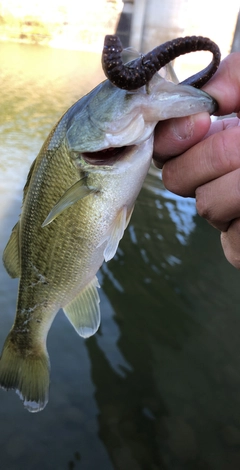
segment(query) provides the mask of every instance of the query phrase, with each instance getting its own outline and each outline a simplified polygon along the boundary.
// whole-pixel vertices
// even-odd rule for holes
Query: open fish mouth
[[[114,165],[114,164],[126,155],[126,151],[128,151],[134,147],[134,145],[130,145],[132,146],[112,147],[104,149],[94,152],[86,152],[82,153],[82,157],[86,163],[91,164],[97,166],[107,165],[110,166]]]

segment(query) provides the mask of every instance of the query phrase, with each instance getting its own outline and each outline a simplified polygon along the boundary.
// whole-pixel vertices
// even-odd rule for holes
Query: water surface
[[[93,338],[85,341],[77,335],[63,314],[59,312],[49,333],[48,347],[52,365],[50,399],[45,411],[33,415],[25,411],[16,393],[0,391],[0,445],[1,467],[8,470],[66,470],[70,469],[93,470],[240,470],[240,356],[239,273],[229,265],[222,254],[218,233],[196,215],[194,200],[175,197],[164,189],[159,172],[152,169],[139,196],[131,222],[114,259],[103,266],[99,274],[102,317],[101,329]],[[0,255],[20,212],[22,191],[29,167],[52,127],[69,106],[103,79],[98,55],[33,46],[2,43],[0,49],[1,112],[0,117]],[[1,347],[13,321],[17,294],[17,281],[10,279],[1,263],[0,270],[0,339]]]

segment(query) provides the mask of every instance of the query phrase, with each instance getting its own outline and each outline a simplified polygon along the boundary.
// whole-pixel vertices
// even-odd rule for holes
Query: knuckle
[[[212,147],[210,163],[215,173],[219,175],[229,172],[239,167],[239,162],[240,150],[239,152],[240,144],[240,135],[239,128],[235,127],[226,131],[221,132],[214,135],[211,142]]]
[[[171,160],[167,161],[164,165],[162,169],[162,179],[164,184],[166,188],[167,189],[172,192],[181,196],[186,196],[187,190],[186,188],[187,186],[185,179],[182,176],[181,162],[179,158],[172,158]]]
[[[212,140],[212,149],[213,149],[211,153],[212,157],[210,162],[213,169],[216,174],[220,174],[224,171],[227,171],[230,162],[229,159],[230,158],[229,153],[229,146],[227,142],[225,141],[227,140],[224,134],[226,133],[222,132],[218,136],[214,136]]]
[[[198,214],[202,217],[210,221],[211,219],[211,212],[212,212],[209,204],[209,200],[206,196],[206,192],[204,186],[201,186],[196,189],[196,194],[195,192],[196,198],[196,206]]]
[[[162,176],[163,182],[166,188],[167,189],[173,192],[174,192],[175,186],[175,181],[174,174],[176,173],[172,172],[171,166],[172,168],[172,162],[170,161],[165,163],[162,169]]]
[[[221,242],[224,253],[225,256],[229,263],[235,267],[236,269],[240,269],[240,219],[235,219],[231,224],[228,229],[227,232],[223,232],[221,235]]]

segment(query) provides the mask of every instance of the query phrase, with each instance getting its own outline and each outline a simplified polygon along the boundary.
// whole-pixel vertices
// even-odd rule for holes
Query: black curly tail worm
[[[185,84],[200,88],[211,78],[216,71],[219,65],[221,56],[218,46],[208,38],[199,36],[190,36],[177,38],[158,46],[151,51],[129,63],[124,65],[122,59],[121,54],[123,49],[120,39],[115,35],[106,35],[102,55],[102,65],[104,73],[111,83],[120,88],[127,90],[135,90],[147,84],[158,70],[179,56],[184,54],[196,51],[210,51],[213,55],[212,60],[208,66],[201,71],[186,79],[180,84]]]

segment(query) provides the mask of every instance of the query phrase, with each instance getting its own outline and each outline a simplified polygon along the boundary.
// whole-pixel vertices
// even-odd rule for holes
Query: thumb
[[[202,139],[209,129],[211,124],[209,113],[201,113],[194,115],[180,118],[176,118],[164,121],[158,123],[155,129],[154,148],[153,158],[155,164],[159,169],[169,159],[184,152]]]

